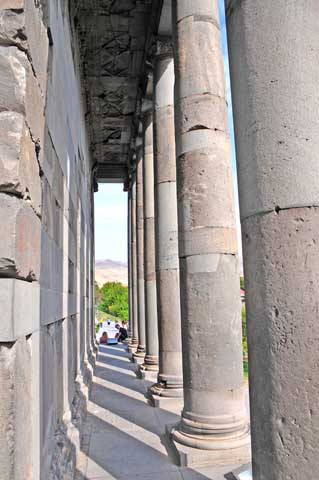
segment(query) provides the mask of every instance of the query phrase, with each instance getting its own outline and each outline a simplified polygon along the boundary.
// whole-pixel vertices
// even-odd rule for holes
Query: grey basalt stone
[[[182,465],[225,463],[250,457],[249,428],[244,398],[244,386],[242,362],[241,305],[239,294],[239,276],[232,186],[230,142],[226,120],[227,112],[225,85],[217,1],[206,0],[200,3],[180,0],[173,3],[173,31],[175,62],[175,107],[179,244],[181,296],[183,366],[184,382],[184,407],[180,423],[172,431],[173,444]],[[200,106],[194,115],[195,98]]]

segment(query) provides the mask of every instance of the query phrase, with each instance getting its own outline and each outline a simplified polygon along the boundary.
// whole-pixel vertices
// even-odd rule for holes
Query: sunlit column
[[[319,147],[318,123],[319,91],[319,45],[318,24],[319,4],[317,0],[300,1],[270,0],[247,0],[243,2],[227,2],[227,14],[238,170],[241,218],[243,241],[249,351],[249,364],[253,467],[253,480],[289,479],[294,480],[309,479],[318,476],[319,412],[318,408],[319,320],[318,300],[319,280],[319,191],[318,187],[319,171],[318,155]]]
[[[156,283],[155,272],[155,242],[154,219],[154,169],[153,146],[153,132],[152,109],[148,109],[143,115],[143,129],[144,151],[143,163],[144,209],[144,268],[145,290],[145,313],[146,335],[146,351],[144,363],[141,367],[141,371],[158,371],[158,336],[157,313]]]
[[[178,243],[176,180],[175,136],[174,119],[174,66],[171,39],[157,39],[153,52],[154,66],[154,162],[155,184],[155,227],[156,249],[156,269],[159,335],[159,366],[158,383],[150,389],[155,406],[160,403],[159,397],[174,397],[181,398],[183,394],[180,299]]]
[[[245,391],[243,373],[240,288],[231,165],[230,139],[228,129],[224,71],[217,0],[186,1],[177,0],[173,3],[173,26],[175,65],[175,122],[179,235],[184,393],[184,407],[180,424],[173,432],[174,444],[180,455],[180,461],[184,462],[186,457],[189,464],[203,461],[203,454],[185,452],[185,446],[195,450],[206,450],[207,462],[235,462],[249,457],[249,429],[245,404]]]
[[[138,304],[139,341],[138,348],[134,356],[135,361],[138,363],[143,363],[145,355],[146,338],[145,337],[145,295],[144,272],[144,220],[143,197],[143,152],[142,139],[138,137],[137,141],[136,150],[136,196],[137,194],[136,203],[137,233],[137,282]]]

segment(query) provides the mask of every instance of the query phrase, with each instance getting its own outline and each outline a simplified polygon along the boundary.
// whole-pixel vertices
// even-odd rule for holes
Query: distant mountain
[[[99,286],[102,286],[104,283],[116,281],[121,283],[124,285],[128,285],[127,270],[127,263],[115,261],[107,259],[105,260],[96,260],[95,265],[95,279]]]

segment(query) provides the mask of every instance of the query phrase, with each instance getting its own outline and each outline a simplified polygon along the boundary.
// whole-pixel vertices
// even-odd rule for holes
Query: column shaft
[[[134,174],[132,181],[131,200],[131,245],[132,267],[132,300],[133,334],[132,339],[130,345],[136,347],[138,343],[139,339],[138,311],[137,283],[137,260],[136,237],[136,179]]]
[[[145,335],[145,294],[144,271],[144,222],[143,199],[143,147],[141,145],[137,147],[136,171],[137,177],[137,186],[136,190],[137,194],[136,212],[137,220],[137,258],[138,280],[138,305],[139,337],[139,343],[136,356],[140,357],[144,357],[145,353],[146,340]]]
[[[131,200],[131,189],[128,189],[127,198],[128,198],[127,215],[127,251],[128,273],[128,290],[129,310],[128,333],[129,339],[129,343],[131,342],[133,335],[133,313],[132,292],[132,270],[131,239],[132,237],[131,232],[132,232],[131,225],[132,219],[132,215],[131,207],[132,209]]]
[[[319,93],[319,46],[318,25],[319,3],[314,0],[306,2],[276,0],[247,0],[243,2],[228,2],[228,26],[239,184],[240,202],[243,241],[249,351],[250,398],[251,405],[253,470],[254,479],[261,480],[311,478],[318,469],[318,440],[319,436],[318,407],[319,319],[318,302],[319,278],[319,192],[318,188],[319,166],[317,155],[319,148],[318,121]]]
[[[154,137],[155,210],[156,266],[159,342],[159,366],[158,383],[151,388],[151,392],[160,396],[175,397],[183,397],[181,338],[181,326],[180,303],[177,210],[176,176],[175,139],[174,114],[174,64],[172,56],[172,47],[169,43],[158,40],[154,64]]]
[[[153,148],[153,130],[152,111],[149,111],[144,114],[143,121],[144,156],[143,160],[144,210],[144,268],[145,290],[145,311],[146,333],[146,352],[144,364],[140,367],[145,370],[157,370],[158,366],[158,336],[157,313],[156,281],[155,274],[155,241],[154,218],[154,171]]]
[[[192,447],[217,451],[218,462],[228,461],[249,456],[249,431],[244,399],[245,392],[243,374],[239,276],[231,167],[230,141],[227,122],[227,107],[225,95],[225,83],[217,0],[204,0],[200,2],[187,2],[183,0],[176,0],[173,4],[173,23],[175,66],[175,126],[177,165],[177,181],[181,299],[184,391],[184,407],[181,424],[172,434],[176,442]]]

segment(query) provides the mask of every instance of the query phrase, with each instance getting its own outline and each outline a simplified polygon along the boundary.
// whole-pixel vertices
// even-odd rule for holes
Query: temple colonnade
[[[218,5],[217,1],[186,2],[178,0],[172,6],[172,37],[158,36],[151,41],[150,56],[153,68],[147,101],[152,103],[140,118],[153,132],[152,146],[150,131],[144,127],[138,141],[143,143],[144,149],[137,148],[138,163],[132,178],[139,177],[140,162],[144,163],[144,207],[137,205],[137,212],[144,211],[144,229],[150,229],[148,211],[155,201],[155,216],[151,234],[144,234],[144,249],[151,249],[156,262],[156,276],[152,276],[152,287],[156,283],[157,297],[145,289],[146,356],[140,372],[144,370],[151,353],[154,384],[148,391],[153,406],[161,406],[175,401],[181,408],[181,422],[168,432],[181,464],[248,462],[252,453],[254,480],[300,478],[301,472],[308,477],[316,462],[314,441],[317,430],[312,420],[317,410],[313,386],[318,351],[314,340],[317,318],[314,289],[317,284],[317,201],[313,149],[317,146],[316,111],[307,112],[307,100],[316,95],[311,75],[304,75],[308,67],[315,78],[319,78],[317,63],[312,60],[318,42],[312,47],[308,34],[298,47],[291,33],[296,15],[289,15],[282,24],[277,11],[285,15],[284,1],[272,9],[269,2],[226,2],[236,139],[248,322],[251,420],[245,402],[246,390],[243,374],[241,312],[237,242],[231,163],[231,151]],[[301,11],[297,24],[302,31],[316,28],[309,11]],[[266,17],[281,35],[268,38]],[[279,48],[283,63],[273,65],[271,51]],[[149,256],[144,255],[144,281],[148,282]],[[296,99],[293,92],[304,80],[304,93]],[[262,50],[266,44],[268,49],[263,56],[254,55],[256,44]],[[303,448],[299,449],[297,427],[301,433]],[[290,73],[291,87],[287,88],[286,69]],[[287,34],[292,43],[279,42]],[[301,55],[304,48],[309,50],[308,58]],[[294,274],[302,283],[297,289]],[[294,66],[301,61],[301,74]],[[315,2],[311,2],[310,10],[316,11]]]

